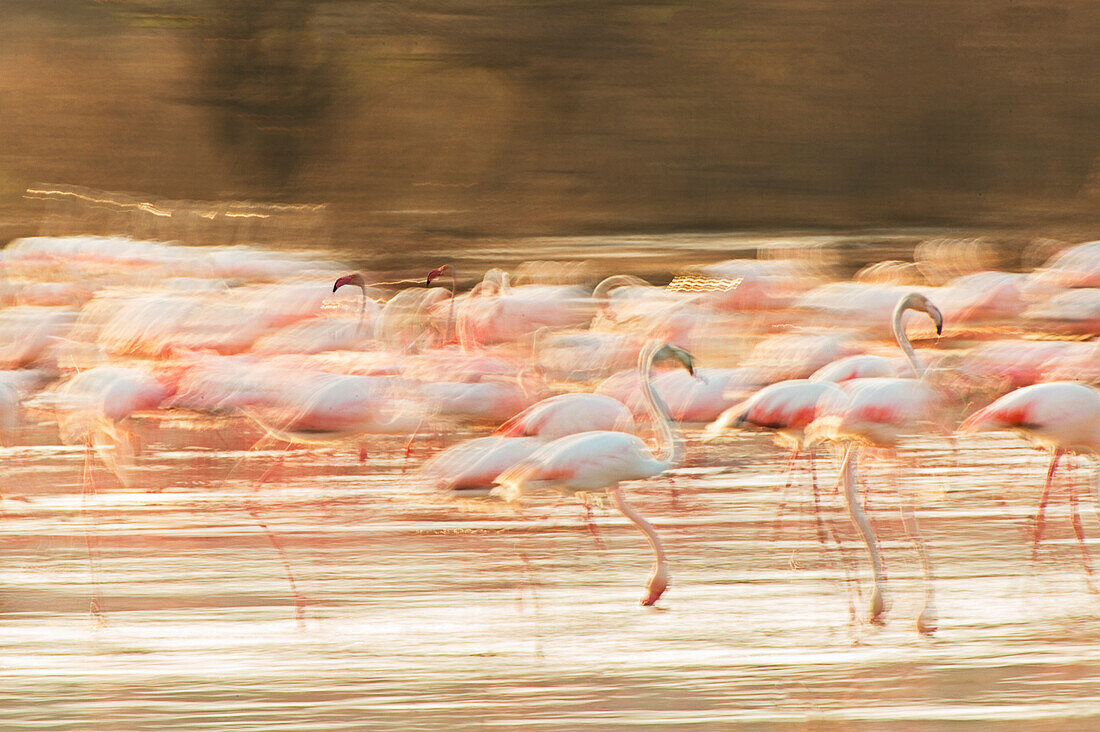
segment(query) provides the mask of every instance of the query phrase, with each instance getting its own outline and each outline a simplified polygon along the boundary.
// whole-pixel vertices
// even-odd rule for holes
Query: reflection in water
[[[917,496],[940,575],[941,632],[933,639],[920,639],[908,625],[921,601],[918,559],[904,536],[893,490],[872,494],[872,509],[883,543],[894,603],[883,628],[849,621],[856,598],[835,548],[819,545],[808,491],[798,490],[781,511],[775,487],[784,456],[760,436],[741,436],[707,447],[690,438],[693,465],[674,472],[675,501],[661,480],[627,485],[629,494],[665,535],[675,575],[662,611],[637,607],[637,582],[651,557],[636,531],[610,508],[596,512],[607,550],[591,541],[577,507],[538,501],[520,515],[490,499],[454,501],[421,490],[400,474],[401,443],[387,443],[363,466],[351,452],[293,451],[258,496],[263,518],[282,539],[306,603],[304,628],[295,625],[292,599],[277,557],[241,505],[278,453],[242,452],[260,433],[243,422],[201,423],[151,419],[137,425],[148,449],[138,460],[140,491],[123,489],[98,470],[99,491],[80,509],[80,451],[46,445],[6,450],[4,463],[27,477],[6,495],[2,602],[6,620],[0,635],[7,681],[1,694],[7,729],[36,729],[46,713],[55,728],[129,729],[227,724],[236,729],[331,729],[486,724],[564,729],[579,725],[820,723],[871,728],[900,723],[1010,722],[1014,727],[1037,729],[1095,714],[1100,707],[1093,598],[1086,588],[1068,524],[1052,516],[1054,534],[1037,563],[1029,562],[1025,527],[1044,459],[1010,437],[964,440],[959,467],[946,440],[917,444],[924,456],[906,490]],[[86,531],[98,538],[104,626],[90,625]],[[824,509],[851,551],[858,541],[834,496]]]

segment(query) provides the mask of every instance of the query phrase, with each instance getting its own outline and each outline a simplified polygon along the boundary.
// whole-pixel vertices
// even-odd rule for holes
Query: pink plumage
[[[984,430],[1013,429],[1022,432],[1039,444],[1054,449],[1100,453],[1100,392],[1093,388],[1076,382],[1061,381],[1036,384],[1018,389],[1002,397],[970,416],[960,427],[960,431],[967,433]]]

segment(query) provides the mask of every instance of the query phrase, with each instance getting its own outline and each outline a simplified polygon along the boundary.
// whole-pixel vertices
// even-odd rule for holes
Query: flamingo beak
[[[655,360],[667,359],[675,361],[681,364],[693,377],[696,376],[693,356],[686,350],[670,344],[665,344],[654,356]]]
[[[647,593],[641,602],[642,605],[648,607],[655,605],[668,587],[668,582],[662,579],[655,578],[647,588]]]
[[[447,264],[432,270],[428,273],[426,282],[426,286],[429,286],[433,280],[437,278],[443,274],[447,266]]]
[[[937,335],[942,335],[943,320],[943,316],[940,310],[932,304],[929,304],[928,313],[935,323]]]

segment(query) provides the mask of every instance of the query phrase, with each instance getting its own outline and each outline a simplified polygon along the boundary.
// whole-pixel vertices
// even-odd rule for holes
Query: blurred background
[[[187,207],[193,224],[215,219],[211,205],[182,202],[247,201],[270,220],[270,230],[242,234],[192,226],[161,233],[192,239],[294,239],[298,245],[330,245],[362,257],[407,255],[410,245],[462,249],[492,239],[643,232],[885,229],[939,227],[1001,232],[1008,242],[1026,242],[1038,234],[1076,239],[1095,230],[1100,187],[1100,10],[1085,0],[898,1],[854,0],[624,1],[348,0],[5,0],[0,12],[0,241],[35,233],[59,234],[93,230],[96,190],[135,194],[134,202],[161,201],[161,220]],[[156,236],[156,210],[142,209],[154,223],[126,222],[135,236]],[[126,229],[105,214],[101,229]]]

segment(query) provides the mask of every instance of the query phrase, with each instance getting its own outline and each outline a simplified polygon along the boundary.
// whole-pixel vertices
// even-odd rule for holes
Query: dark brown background
[[[334,243],[363,253],[397,243],[493,236],[794,227],[939,226],[1090,232],[1100,200],[1100,7],[1090,0],[1001,1],[757,0],[730,2],[576,0],[452,0],[286,2],[5,0],[0,12],[0,239],[38,230],[42,210],[23,192],[42,181],[170,199],[285,201],[327,204],[325,234]]]

